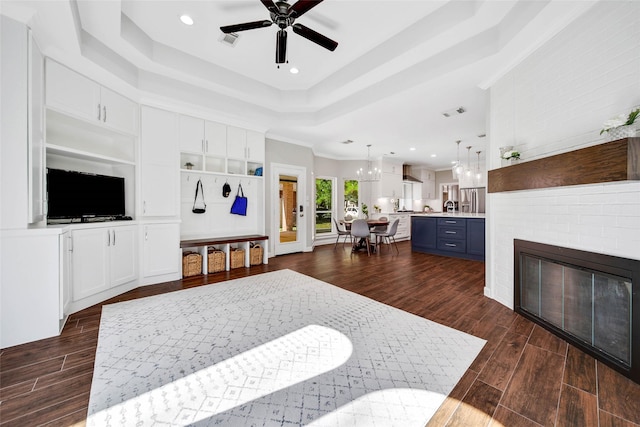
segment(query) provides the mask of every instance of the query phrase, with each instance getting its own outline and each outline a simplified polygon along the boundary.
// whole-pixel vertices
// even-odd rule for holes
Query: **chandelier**
[[[367,157],[366,168],[360,168],[355,172],[357,172],[358,180],[362,182],[371,182],[380,180],[380,175],[381,171],[379,168],[375,167],[370,157],[370,150],[371,144],[367,144]]]

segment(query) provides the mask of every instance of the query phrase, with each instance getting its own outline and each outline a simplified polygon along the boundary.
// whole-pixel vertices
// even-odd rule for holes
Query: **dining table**
[[[388,226],[390,220],[380,219],[368,219],[366,220],[370,230],[372,230],[376,227]],[[367,249],[366,244],[366,238],[360,238],[360,240],[354,243],[352,247],[352,251],[354,252]],[[347,230],[350,230],[351,225],[354,220],[344,220],[340,221],[344,225]],[[370,251],[375,253],[376,247],[376,243],[370,243]]]

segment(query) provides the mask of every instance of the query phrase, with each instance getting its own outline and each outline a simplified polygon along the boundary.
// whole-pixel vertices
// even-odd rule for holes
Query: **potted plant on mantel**
[[[603,125],[603,129],[599,132],[601,136],[605,132],[607,141],[611,141],[624,138],[636,136],[638,129],[638,124],[636,124],[636,120],[640,114],[640,107],[636,107],[628,114],[621,114],[613,118],[606,121]]]

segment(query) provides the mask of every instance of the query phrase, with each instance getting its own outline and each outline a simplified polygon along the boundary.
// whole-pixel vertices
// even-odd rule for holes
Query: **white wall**
[[[634,105],[640,105],[640,1],[606,1],[595,6],[499,80],[490,90],[489,136],[488,164],[490,168],[500,167],[499,146],[513,145],[521,152],[523,161],[544,157],[604,142],[599,132],[605,120],[620,113],[628,113]],[[487,211],[487,287],[484,292],[508,307],[513,307],[513,238],[522,239],[640,260],[640,182],[628,182],[489,194]]]

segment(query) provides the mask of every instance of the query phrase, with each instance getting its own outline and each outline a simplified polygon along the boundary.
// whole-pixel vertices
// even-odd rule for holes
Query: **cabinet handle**
[[[110,230],[107,230],[107,238],[108,236],[107,243],[108,243],[107,246],[111,246],[111,237]]]
[[[455,247],[458,245],[454,244],[446,243],[445,245],[449,247]]]
[[[209,152],[208,147],[208,140],[205,140],[205,152],[207,153]]]
[[[143,201],[143,214],[146,214],[146,201]]]
[[[148,239],[148,232],[149,231],[145,230],[145,241],[149,240]]]
[[[73,252],[73,240],[72,236],[69,236],[69,252]]]
[[[98,114],[97,118],[99,122],[101,119],[101,106],[100,104],[96,105],[98,106]]]
[[[106,106],[103,106],[103,122],[107,123],[106,122],[107,118]]]
[[[449,220],[445,221],[447,224],[457,224],[457,221],[452,221]]]
[[[112,230],[113,240],[113,246],[117,245],[116,244],[116,239],[115,230]]]
[[[457,232],[453,231],[445,231],[446,234],[457,234]]]

